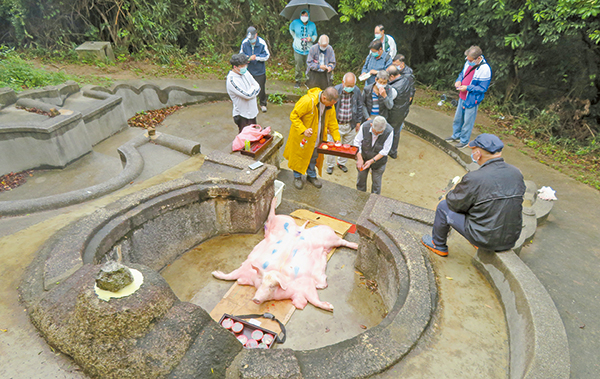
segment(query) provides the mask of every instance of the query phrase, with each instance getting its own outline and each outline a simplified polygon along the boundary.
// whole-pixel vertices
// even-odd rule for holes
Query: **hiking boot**
[[[294,178],[294,186],[298,189],[302,189],[304,185],[302,178]]]
[[[320,181],[317,177],[307,177],[307,181],[313,185],[317,188],[319,189],[322,187],[322,183]]]
[[[451,136],[444,139],[446,140],[444,141],[449,142],[459,142],[459,139],[456,139]]]
[[[333,172],[333,167],[327,167],[326,172],[327,174],[331,175]]]
[[[429,235],[427,234],[422,237],[421,241],[424,246],[433,252],[440,256],[444,257],[448,256],[448,248],[446,247],[436,246],[432,239],[433,238]]]
[[[261,107],[261,111],[264,113],[268,112],[267,111],[267,107],[264,105],[262,106]]]
[[[344,165],[339,164],[337,165],[339,169],[345,173],[348,172],[348,168]]]
[[[469,145],[466,143],[459,143],[461,142],[458,143],[454,145],[456,148],[461,149],[466,147]]]

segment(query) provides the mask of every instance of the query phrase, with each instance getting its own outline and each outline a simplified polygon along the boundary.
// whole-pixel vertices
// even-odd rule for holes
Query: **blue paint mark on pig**
[[[263,269],[266,269],[268,267],[269,263],[268,261],[265,261],[262,266]]]

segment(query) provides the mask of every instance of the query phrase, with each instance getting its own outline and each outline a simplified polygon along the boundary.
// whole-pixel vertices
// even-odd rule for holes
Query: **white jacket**
[[[233,116],[239,115],[247,119],[253,119],[259,114],[256,98],[260,91],[260,85],[248,71],[243,75],[237,73],[232,70],[228,73],[227,80],[227,91],[233,103]]]

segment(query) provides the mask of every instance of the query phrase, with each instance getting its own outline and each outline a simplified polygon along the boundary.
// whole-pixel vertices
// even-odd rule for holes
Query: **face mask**
[[[467,61],[467,62],[469,66],[473,66],[477,65],[477,59],[476,59],[472,61]]]
[[[473,162],[474,163],[478,163],[478,162],[474,157],[472,152],[471,154],[471,158]]]
[[[241,68],[240,69],[240,74],[243,75],[246,73],[247,73],[247,67],[243,67]]]
[[[344,90],[349,93],[353,92],[354,87],[344,87]]]
[[[379,57],[379,53],[377,52],[371,52],[371,55],[375,58]]]
[[[254,39],[251,39],[248,41],[252,44],[256,43],[256,38],[252,38]]]
[[[328,46],[324,47],[319,46],[320,51],[321,53],[325,53],[327,48],[327,47]]]
[[[374,35],[375,39],[381,39],[382,35],[380,34],[376,34]]]
[[[300,18],[303,23],[304,23],[308,22],[309,18],[308,16],[301,16]]]
[[[376,83],[376,86],[380,89],[384,88],[385,86],[384,84]]]

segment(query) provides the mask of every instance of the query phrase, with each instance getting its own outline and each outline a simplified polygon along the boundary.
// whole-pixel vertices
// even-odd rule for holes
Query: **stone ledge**
[[[494,287],[503,305],[509,331],[510,351],[510,378],[539,378],[568,379],[570,375],[570,361],[568,341],[565,329],[559,314],[549,294],[533,273],[520,259],[513,251],[497,253],[487,252],[480,249],[473,259],[474,263]]]

